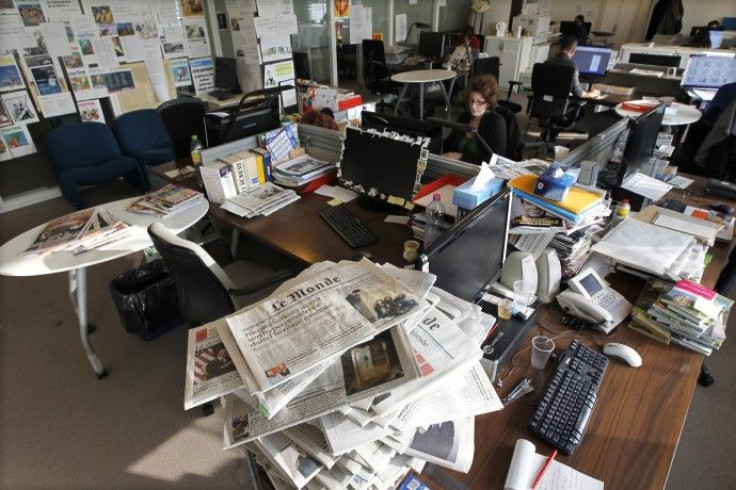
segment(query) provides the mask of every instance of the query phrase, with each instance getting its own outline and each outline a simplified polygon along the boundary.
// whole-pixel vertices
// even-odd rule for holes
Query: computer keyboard
[[[227,90],[221,89],[215,89],[207,93],[207,95],[214,98],[218,100],[225,100],[234,97],[236,94]]]
[[[565,455],[571,454],[581,443],[589,420],[596,402],[597,394],[608,364],[608,357],[584,346],[578,340],[574,340],[562,356],[557,369],[535,411],[529,423],[529,428],[542,439],[556,448]]]
[[[320,210],[319,214],[336,233],[353,248],[356,248],[379,241],[378,237],[361,221],[343,206],[326,207]]]

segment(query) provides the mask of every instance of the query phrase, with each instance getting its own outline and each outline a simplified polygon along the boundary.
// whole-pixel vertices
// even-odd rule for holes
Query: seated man
[[[712,125],[716,123],[720,116],[733,99],[736,98],[736,82],[732,82],[721,86],[716,93],[713,99],[708,104],[703,113],[703,118]]]
[[[575,72],[572,93],[575,97],[592,98],[600,96],[600,91],[596,90],[585,91],[580,84],[578,76],[578,69],[572,58],[578,46],[578,42],[576,38],[572,36],[563,36],[559,42],[560,49],[557,55],[544,62],[548,65],[567,66],[571,66],[575,67]]]
[[[588,38],[589,34],[587,26],[585,24],[584,15],[577,15],[574,20],[574,25],[575,27],[574,34],[578,44],[583,44],[583,45],[588,43]]]

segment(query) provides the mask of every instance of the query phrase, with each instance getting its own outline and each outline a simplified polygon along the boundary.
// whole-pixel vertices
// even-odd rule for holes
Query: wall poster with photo
[[[94,99],[94,100],[79,101],[77,104],[79,112],[82,122],[97,122],[104,123],[106,122],[102,110],[101,105],[99,100]]]
[[[0,55],[0,92],[16,90],[25,88],[24,82],[14,56],[11,54]]]
[[[3,103],[9,114],[14,124],[27,124],[37,122],[39,120],[32,100],[27,91],[22,90],[20,91],[3,93],[1,97]]]

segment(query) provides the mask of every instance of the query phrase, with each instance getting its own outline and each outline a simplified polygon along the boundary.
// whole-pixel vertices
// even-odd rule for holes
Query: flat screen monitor
[[[240,89],[237,76],[236,62],[235,58],[216,57],[214,63],[214,84],[216,88],[229,91],[233,93],[240,93]]]
[[[364,129],[374,129],[380,131],[393,131],[397,133],[414,137],[424,137],[429,139],[428,149],[432,154],[442,155],[443,130],[441,126],[425,121],[384,114],[380,114],[369,111],[362,111],[361,116],[361,127]]]
[[[471,302],[477,301],[489,284],[498,278],[506,256],[511,199],[511,192],[505,189],[478,207],[433,242],[427,250],[418,259],[418,267],[438,276],[435,285],[454,295]]]
[[[639,170],[648,160],[652,155],[655,147],[657,138],[665,112],[665,106],[661,104],[648,112],[629,122],[629,132],[627,141],[624,152],[623,164],[619,171],[619,183],[623,181],[625,178]]]
[[[606,75],[609,62],[613,52],[610,48],[589,46],[579,46],[574,53],[573,59],[581,75],[604,76]]]
[[[418,54],[424,56],[432,58],[442,58],[444,54],[444,35],[445,34],[422,30],[420,31],[419,42],[417,50]]]
[[[409,200],[414,196],[414,189],[417,176],[417,166],[422,146],[386,136],[381,136],[355,128],[347,127],[343,152],[340,164],[340,182],[343,186],[354,189],[369,196],[393,196]]]
[[[724,32],[719,30],[710,30],[709,33],[710,46],[712,49],[716,49],[720,48],[722,43],[723,39]]]
[[[629,57],[629,63],[642,64],[666,67],[679,67],[681,61],[681,57],[676,55],[652,54],[648,53],[631,53]]]
[[[732,56],[719,56],[693,55],[689,57],[688,63],[682,78],[681,84],[683,88],[704,88],[717,89],[723,85],[729,83],[736,82],[736,59]]]
[[[560,33],[563,35],[576,36],[575,27],[575,21],[560,21]],[[585,27],[587,32],[590,33],[592,26],[592,22],[584,22]]]

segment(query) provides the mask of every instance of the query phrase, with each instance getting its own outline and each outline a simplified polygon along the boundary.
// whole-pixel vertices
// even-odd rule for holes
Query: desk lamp
[[[435,117],[428,117],[424,120],[430,122],[446,127],[447,127],[461,131],[474,134],[481,145],[489,154],[489,160],[494,154],[493,150],[492,150],[479,133],[477,128],[473,127],[473,126]]]

